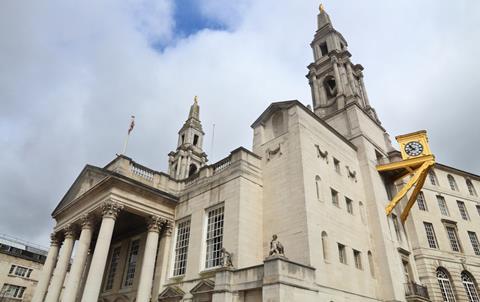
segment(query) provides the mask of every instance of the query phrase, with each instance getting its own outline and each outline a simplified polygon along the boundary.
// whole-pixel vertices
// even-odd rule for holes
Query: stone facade
[[[87,165],[52,214],[57,223],[52,233],[52,245],[33,301],[193,301],[235,302],[320,301],[444,301],[441,290],[450,290],[457,301],[468,301],[467,290],[474,300],[480,269],[480,258],[472,243],[473,234],[480,234],[480,201],[473,190],[480,189],[480,177],[439,164],[435,170],[439,185],[426,184],[423,191],[428,211],[414,209],[405,226],[400,223],[398,209],[390,216],[385,216],[385,206],[400,184],[384,179],[376,170],[376,164],[399,160],[399,156],[368,99],[362,78],[362,66],[351,62],[346,40],[333,26],[326,12],[321,10],[318,16],[318,28],[313,41],[314,60],[307,75],[312,89],[313,111],[296,100],[272,103],[253,124],[253,151],[240,147],[217,163],[207,165],[207,157],[202,148],[203,135],[197,99],[179,133],[177,149],[169,154],[169,173],[157,172],[121,155],[102,168]],[[434,198],[440,194],[444,197],[451,214],[441,216]],[[431,223],[436,233],[436,247],[429,246],[424,222]],[[445,232],[450,225],[458,236],[458,251],[454,251]],[[66,265],[74,245],[78,245],[69,279],[65,282]],[[463,201],[469,216],[465,220],[457,215],[458,200]],[[455,178],[458,186],[451,190],[446,173]],[[58,299],[58,289],[65,283],[65,297]],[[439,269],[447,278],[437,279]]]

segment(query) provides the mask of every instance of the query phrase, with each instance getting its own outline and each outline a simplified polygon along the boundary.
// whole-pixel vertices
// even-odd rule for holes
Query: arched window
[[[197,166],[194,164],[190,164],[189,169],[189,174],[187,175],[191,176],[197,172]]]
[[[316,195],[318,200],[322,200],[322,195],[321,184],[321,180],[320,176],[317,175],[315,178]]]
[[[429,174],[429,178],[432,185],[437,185],[438,183],[436,175],[434,171],[432,170],[430,170],[428,174]]]
[[[445,269],[441,268],[437,268],[437,280],[442,294],[443,300],[445,302],[454,302],[456,301],[455,297],[448,273]]]
[[[326,232],[324,230],[321,235],[322,237],[322,247],[324,260],[327,260],[329,255],[328,254],[328,236]]]
[[[477,196],[477,193],[474,186],[473,185],[472,181],[470,179],[466,179],[466,184],[470,195],[475,196]]]
[[[448,174],[447,176],[448,180],[451,190],[458,191],[458,188],[455,180],[451,174]]]
[[[371,251],[368,251],[367,255],[368,257],[369,264],[371,276],[374,278],[375,277],[375,273],[374,266],[373,257]]]
[[[362,223],[365,224],[366,224],[366,215],[363,203],[360,200],[359,205],[359,209]]]
[[[468,299],[469,297],[469,302],[479,302],[480,300],[476,287],[475,281],[472,275],[466,271],[463,271],[461,275],[462,282],[464,286]]]

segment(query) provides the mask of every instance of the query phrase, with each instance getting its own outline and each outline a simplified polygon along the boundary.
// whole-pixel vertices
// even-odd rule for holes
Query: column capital
[[[73,225],[69,224],[62,229],[65,239],[70,238],[74,239],[75,241],[76,235],[76,231]]]
[[[107,201],[102,204],[102,213],[103,217],[107,217],[111,218],[116,219],[121,210],[123,210],[124,206],[116,202],[112,201]]]
[[[58,235],[56,232],[52,232],[50,236],[51,240],[51,246],[59,246],[61,241],[59,240]]]
[[[165,219],[158,216],[152,215],[151,216],[147,218],[148,231],[151,232],[160,232],[161,228],[162,230],[162,225],[164,224],[166,220]]]
[[[173,222],[170,220],[165,220],[162,226],[163,231],[165,236],[170,236],[172,235],[173,227]]]
[[[93,217],[91,213],[86,213],[88,214],[84,214],[81,216],[79,221],[81,226],[82,230],[85,229],[92,229],[94,226],[94,222]]]

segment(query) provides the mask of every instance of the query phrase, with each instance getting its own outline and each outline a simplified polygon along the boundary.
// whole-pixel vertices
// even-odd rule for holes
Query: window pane
[[[175,257],[174,270],[173,275],[176,276],[185,274],[187,262],[188,247],[189,243],[190,229],[190,220],[186,220],[178,224],[177,233],[177,238],[175,250]]]
[[[480,255],[480,245],[478,239],[478,238],[475,232],[468,232],[469,237],[474,251],[476,255]]]
[[[437,195],[437,199],[440,210],[442,214],[442,215],[446,216],[450,216],[449,213],[447,205],[445,200],[443,196],[441,196]]]
[[[438,244],[437,243],[435,234],[433,226],[431,223],[424,222],[424,226],[426,231],[427,240],[430,248],[438,248]]]
[[[446,227],[447,231],[447,234],[450,241],[451,247],[453,251],[460,252],[460,246],[458,240],[458,236],[457,236],[455,228],[451,227]]]
[[[420,210],[423,211],[427,211],[427,208],[424,195],[423,192],[420,192],[417,198],[417,204]]]
[[[110,264],[105,287],[105,290],[108,290],[112,289],[115,276],[120,256],[121,247],[117,247],[113,250],[110,262]]]
[[[206,244],[207,248],[206,255],[206,263],[205,267],[209,268],[221,265],[221,250],[223,246],[223,234],[224,212],[224,206],[208,211],[207,232],[207,237]]]
[[[139,253],[139,248],[140,240],[134,240],[136,241],[132,241],[129,254],[127,266],[126,276],[124,284],[124,286],[129,286],[133,285],[138,255]]]
[[[469,216],[464,202],[460,201],[457,200],[457,204],[461,215],[462,219],[467,220],[469,220]]]

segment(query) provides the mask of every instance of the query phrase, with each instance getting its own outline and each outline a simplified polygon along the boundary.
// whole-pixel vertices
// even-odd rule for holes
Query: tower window
[[[193,144],[195,147],[198,143],[199,136],[195,134],[193,140]]]
[[[181,142],[183,145],[185,137],[185,136],[183,133],[181,136]]]
[[[363,269],[362,265],[361,256],[361,252],[354,249],[353,250],[353,254],[354,258],[355,266],[357,269]]]
[[[190,164],[189,169],[189,173],[188,175],[189,177],[197,172],[197,166],[194,164]]]
[[[324,79],[323,85],[325,89],[326,93],[328,99],[335,97],[337,94],[337,86],[334,77],[330,76],[329,76]]]
[[[322,56],[324,56],[328,54],[328,49],[327,44],[328,43],[324,42],[319,45],[319,46],[321,53]]]

